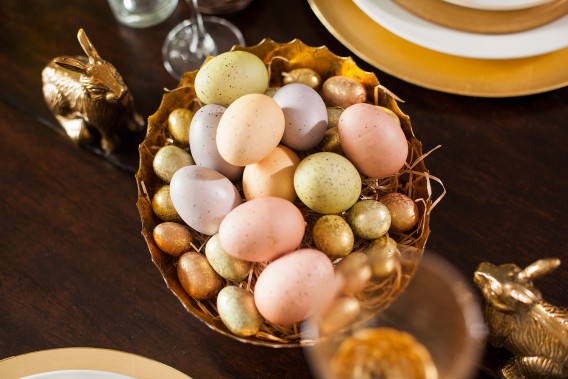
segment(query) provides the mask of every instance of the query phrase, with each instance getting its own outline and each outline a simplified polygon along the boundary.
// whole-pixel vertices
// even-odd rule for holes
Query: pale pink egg
[[[305,223],[301,211],[290,201],[277,197],[268,196],[250,200],[237,207],[227,214],[220,224],[219,233],[219,240],[224,250],[229,254],[242,260],[254,262],[263,262],[272,260],[297,248],[302,241],[305,229]]]
[[[328,305],[335,292],[334,268],[329,258],[322,251],[307,248],[294,251],[283,256],[270,263],[259,276],[254,289],[254,299],[258,310],[266,320],[278,324],[287,325],[302,321],[321,311],[324,307]]]
[[[396,174],[403,166],[406,161],[408,153],[408,143],[397,116],[393,113],[368,103],[361,103],[350,106],[344,110],[340,117],[338,125],[340,144],[346,156],[357,168],[360,172],[370,177],[383,178]]]

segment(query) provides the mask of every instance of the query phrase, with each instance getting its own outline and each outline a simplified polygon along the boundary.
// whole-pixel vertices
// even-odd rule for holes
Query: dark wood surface
[[[132,29],[119,25],[113,18],[106,1],[54,0],[31,1],[3,0],[0,6],[0,255],[0,359],[29,352],[60,347],[88,346],[121,350],[146,356],[171,366],[195,378],[311,378],[302,349],[277,349],[245,345],[211,331],[190,315],[167,289],[147,250],[136,206],[137,192],[133,174],[137,163],[136,137],[114,162],[74,145],[60,133],[42,98],[41,70],[54,56],[82,54],[75,35],[80,27],[85,29],[101,55],[116,66],[134,95],[136,106],[145,119],[158,108],[164,88],[174,88],[177,82],[168,75],[161,63],[160,47],[168,31],[187,16],[187,7],[181,3],[175,13],[161,25],[145,29]],[[431,174],[442,179],[448,194],[433,211],[428,248],[449,259],[469,278],[481,261],[525,265],[541,257],[555,256],[564,259],[563,266],[537,284],[551,303],[567,305],[568,250],[566,221],[568,212],[566,168],[568,132],[568,88],[526,97],[495,99],[456,96],[421,88],[385,74],[354,57],[362,68],[376,72],[381,82],[405,101],[400,108],[411,117],[416,136],[423,142],[424,152],[441,145],[426,161]],[[304,0],[254,0],[246,10],[227,17],[242,30],[248,44],[256,44],[265,36],[284,43],[296,37],[311,46],[326,45],[338,55],[353,55],[324,28]],[[478,377],[490,377],[496,366],[509,356],[505,351],[489,348]]]

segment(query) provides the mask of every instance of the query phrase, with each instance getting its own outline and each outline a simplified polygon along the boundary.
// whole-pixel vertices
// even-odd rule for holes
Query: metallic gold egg
[[[317,220],[314,225],[312,231],[312,236],[316,247],[332,258],[336,258],[343,257],[350,253],[353,248],[354,242],[354,236],[350,226],[341,216],[335,215],[324,215]]]
[[[183,108],[178,108],[171,112],[168,118],[168,130],[172,138],[178,143],[183,146],[189,146],[189,132],[191,121],[193,117],[193,113],[191,110]]]
[[[379,201],[387,207],[391,216],[391,230],[399,232],[404,232],[413,228],[416,224],[419,218],[419,212],[416,203],[409,197],[401,193],[393,192],[382,197]]]
[[[321,83],[321,78],[319,74],[315,71],[309,68],[299,68],[291,70],[290,72],[282,72],[283,80],[283,84],[298,83],[304,84],[309,86],[317,91]]]
[[[174,256],[178,256],[191,249],[191,244],[193,240],[191,231],[187,226],[174,222],[163,222],[156,226],[153,231],[153,237],[156,244],[160,249],[166,253]]]
[[[177,276],[184,290],[194,299],[201,300],[212,298],[216,296],[223,287],[224,281],[222,277],[218,275],[208,262],[206,257],[202,254],[194,252],[185,252],[180,258],[177,265]]]
[[[231,332],[239,336],[246,337],[254,335],[259,331],[260,325],[264,322],[263,318],[258,311],[255,305],[253,293],[237,286],[225,286],[219,293],[217,297],[217,309],[220,317],[223,322]]]
[[[338,125],[339,119],[343,111],[343,109],[339,107],[327,107],[328,121],[328,129],[332,128],[336,128]]]
[[[382,237],[371,242],[364,252],[364,253],[368,258],[373,275],[378,278],[384,278],[392,274],[396,270],[400,263],[400,253],[396,241],[391,238],[387,235]]]
[[[368,256],[360,252],[355,252],[348,255],[339,262],[336,266],[335,271],[343,280],[342,293],[349,295],[354,295],[362,291],[367,285],[369,280],[372,276],[372,270]]]
[[[195,163],[191,155],[186,151],[175,145],[167,145],[160,148],[154,157],[153,162],[153,167],[154,171],[158,177],[168,183],[170,182],[173,175],[179,168],[195,164]]]
[[[245,279],[249,273],[252,263],[250,262],[239,259],[228,254],[223,248],[220,243],[218,234],[214,234],[207,242],[205,248],[205,253],[206,257],[213,268],[219,275],[228,280],[237,282]]]
[[[359,315],[361,308],[361,304],[355,297],[349,296],[341,296],[334,300],[326,310],[322,316],[319,327],[321,335],[325,336],[339,331],[347,326]]]
[[[179,222],[183,223],[183,221],[177,212],[172,202],[170,194],[170,185],[164,185],[155,193],[152,199],[152,208],[154,212],[161,220],[166,221],[170,221]]]
[[[355,203],[351,209],[349,209],[347,216],[347,221],[357,236],[366,239],[375,239],[380,237],[387,233],[390,227],[391,221],[391,217],[387,207],[379,201],[369,199],[367,200],[361,200]]]
[[[324,81],[321,94],[324,101],[328,107],[339,107],[345,109],[351,105],[365,102],[367,97],[365,86],[354,78],[338,75],[330,77]]]

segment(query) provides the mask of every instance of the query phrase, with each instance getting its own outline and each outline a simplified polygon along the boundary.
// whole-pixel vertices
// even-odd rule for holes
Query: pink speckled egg
[[[273,260],[279,256],[292,251],[296,249],[302,241],[305,229],[305,222],[301,211],[290,201],[277,197],[268,196],[253,199],[242,204],[228,213],[221,223],[219,230],[219,240],[222,247],[229,254],[242,260],[254,262],[263,262]]]
[[[333,266],[330,260],[322,251],[307,248],[294,251],[283,256],[270,263],[259,276],[254,289],[254,298],[258,310],[266,320],[278,324],[287,325],[302,321],[317,313],[328,304],[334,294],[335,283]]]

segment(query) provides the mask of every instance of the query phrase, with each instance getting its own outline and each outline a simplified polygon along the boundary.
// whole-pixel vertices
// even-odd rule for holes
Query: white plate
[[[536,6],[544,4],[552,1],[553,0],[443,0],[443,1],[457,5],[470,8],[484,10],[507,11],[512,10],[525,9]]]
[[[133,377],[114,373],[105,371],[91,370],[61,370],[59,371],[55,371],[31,375],[31,376],[22,377],[21,379],[134,379]]]
[[[352,0],[367,16],[386,29],[410,42],[429,49],[447,54],[469,58],[484,59],[511,59],[531,57],[552,52],[568,46],[568,14],[543,26],[522,32],[506,34],[498,34],[492,35],[486,34],[470,33],[447,28],[425,20],[404,9],[391,0]]]

